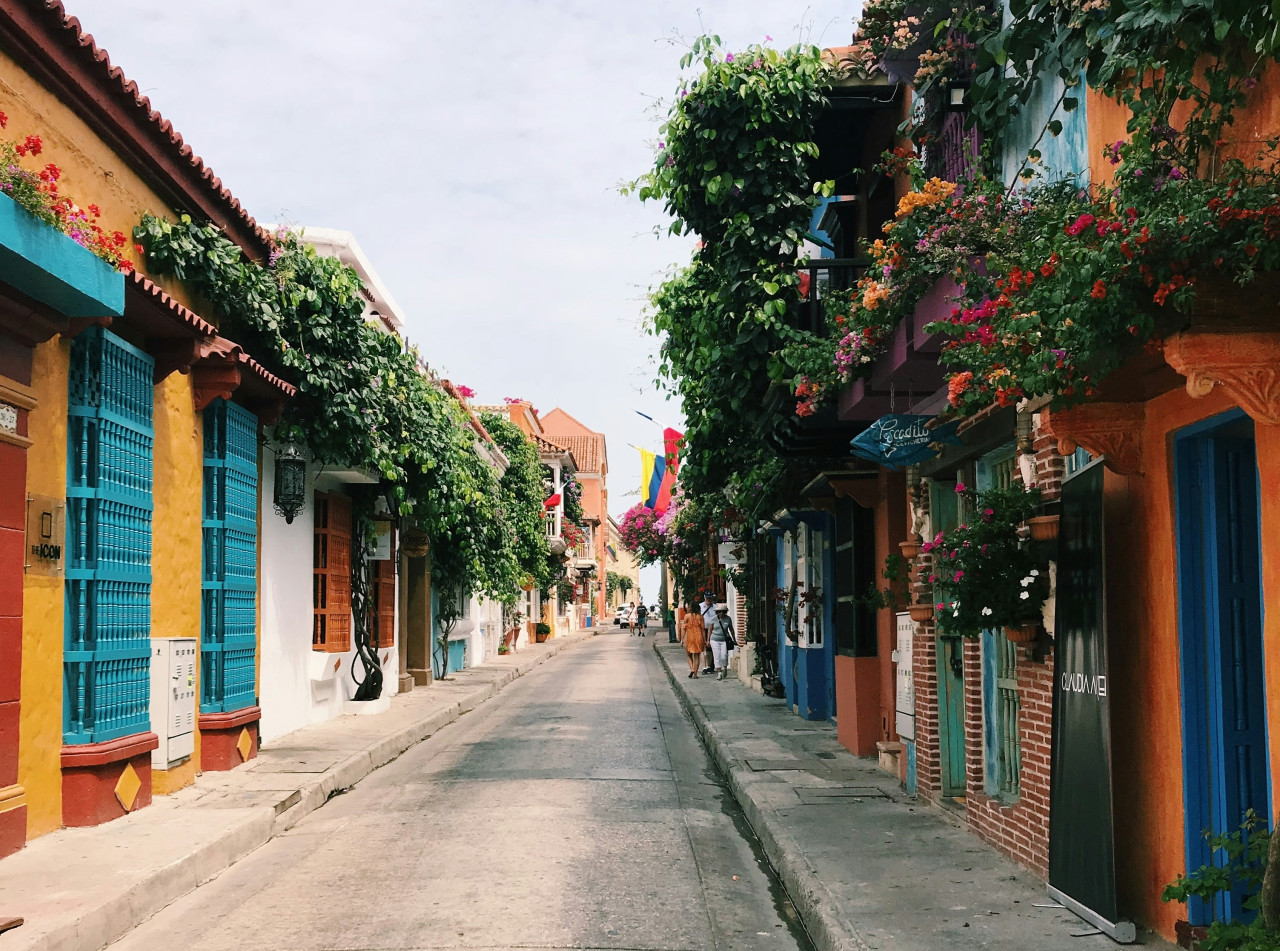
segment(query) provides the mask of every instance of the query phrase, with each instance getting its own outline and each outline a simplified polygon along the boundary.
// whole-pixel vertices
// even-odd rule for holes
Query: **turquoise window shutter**
[[[204,465],[201,678],[201,711],[206,713],[234,711],[256,703],[255,691],[258,425],[257,416],[237,404],[217,399],[204,411]]]
[[[92,327],[72,341],[69,389],[66,569],[64,635],[64,743],[72,744],[101,742],[149,730],[150,595],[152,542],[153,400],[154,360],[101,327]]]

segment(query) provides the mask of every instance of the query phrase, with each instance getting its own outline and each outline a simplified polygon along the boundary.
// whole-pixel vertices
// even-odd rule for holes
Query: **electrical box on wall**
[[[152,729],[159,737],[159,747],[152,752],[152,768],[163,770],[171,768],[190,758],[194,751],[196,676],[197,652],[195,638],[151,638],[151,663],[150,672]]]

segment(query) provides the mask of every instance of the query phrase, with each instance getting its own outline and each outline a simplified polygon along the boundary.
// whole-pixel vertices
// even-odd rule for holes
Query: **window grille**
[[[313,650],[338,653],[348,651],[351,645],[351,503],[348,497],[336,493],[315,493],[313,604]]]
[[[101,742],[149,730],[150,597],[152,541],[153,408],[154,360],[101,327],[92,327],[72,340],[69,381],[63,717],[64,743],[72,744]]]
[[[256,605],[258,466],[257,416],[240,406],[218,398],[204,411],[204,445],[203,554],[201,649],[201,712],[227,712],[253,705],[256,700]]]
[[[996,742],[988,753],[994,757],[994,794],[1001,798],[1015,798],[1019,795],[1021,752],[1019,725],[1020,699],[1018,689],[1017,662],[1017,646],[1000,631],[992,631],[986,645],[992,650],[995,688],[995,722]]]
[[[1019,726],[1020,698],[1018,689],[1017,646],[1008,639],[1002,630],[988,630],[983,636],[984,666],[984,739],[986,764],[985,775],[988,794],[1006,801],[1018,798],[1020,786],[1021,748]],[[993,488],[1006,489],[1013,485],[1018,471],[1016,449],[1010,444],[980,459],[976,468],[976,486],[979,491]]]

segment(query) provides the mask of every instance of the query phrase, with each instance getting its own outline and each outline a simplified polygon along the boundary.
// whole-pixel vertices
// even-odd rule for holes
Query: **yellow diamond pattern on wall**
[[[115,795],[126,812],[132,811],[136,802],[142,783],[131,763],[126,765],[115,787]]]
[[[253,744],[252,736],[247,727],[242,729],[240,736],[236,745],[236,749],[240,754],[242,761],[247,761],[252,750]]]

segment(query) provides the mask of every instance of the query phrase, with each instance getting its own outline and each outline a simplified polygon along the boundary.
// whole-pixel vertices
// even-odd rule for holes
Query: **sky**
[[[847,44],[853,28],[854,0],[786,4],[773,0],[498,0],[446,3],[427,0],[153,0],[66,0],[66,6],[257,220],[351,230],[405,316],[406,334],[436,370],[473,389],[482,403],[523,396],[545,413],[558,404],[608,439],[610,511],[617,518],[638,501],[639,453],[629,445],[661,449],[661,431],[635,411],[680,426],[679,407],[655,387],[657,342],[643,327],[644,295],[669,266],[687,261],[692,239],[655,236],[668,222],[660,206],[618,194],[618,185],[649,167],[665,102],[676,89],[683,46],[671,39],[715,32],[734,50],[753,42]],[[641,574],[645,601],[657,598],[657,569]]]

